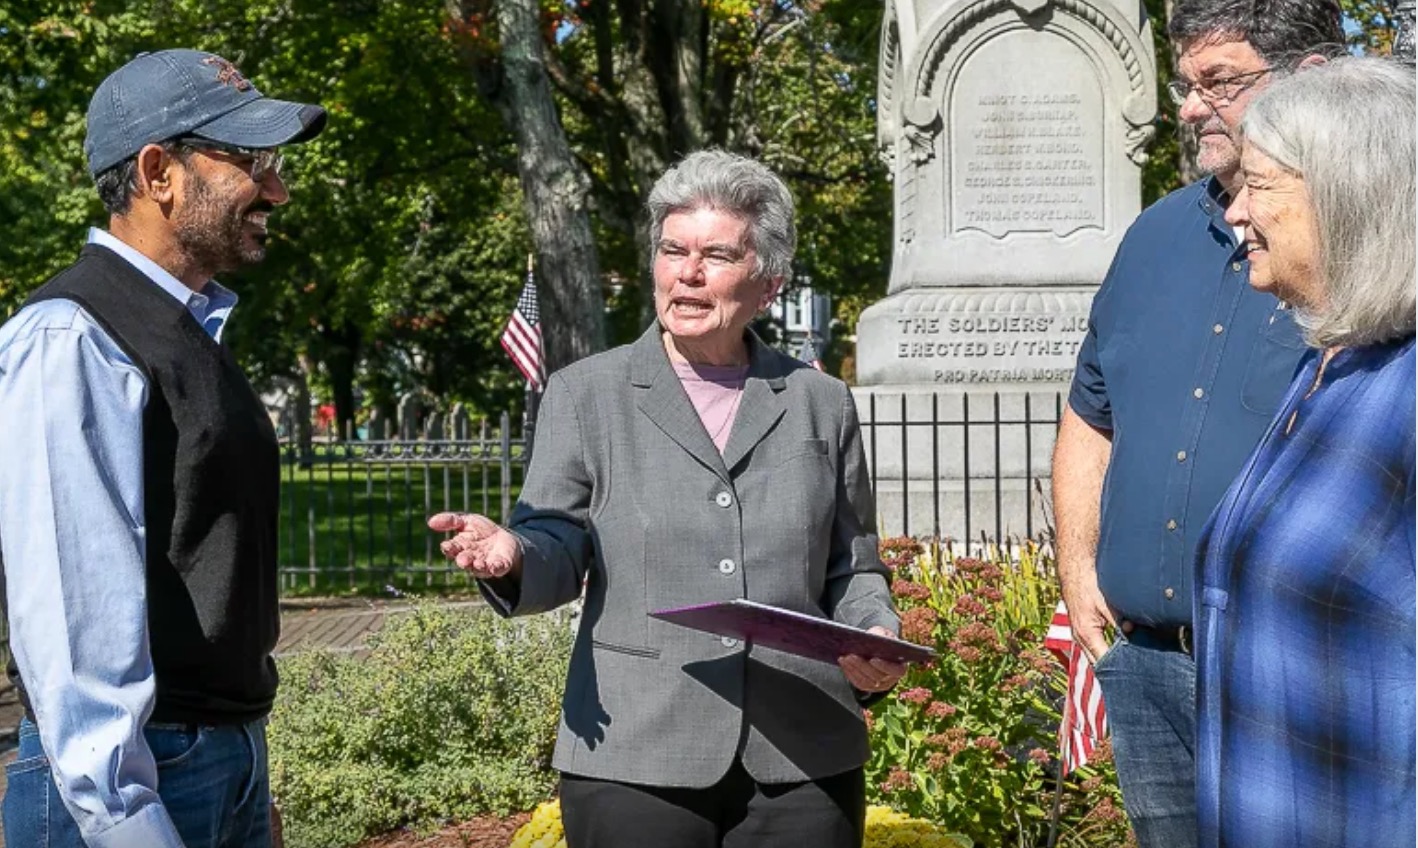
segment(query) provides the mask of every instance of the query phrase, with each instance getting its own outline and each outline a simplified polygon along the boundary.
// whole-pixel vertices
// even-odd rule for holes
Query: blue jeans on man
[[[1102,690],[1119,781],[1126,809],[1141,848],[1195,848],[1198,839],[1195,786],[1195,664],[1191,656],[1169,643],[1157,643],[1140,632],[1131,638],[1122,635],[1095,665],[1095,674]]]
[[[159,775],[158,794],[187,848],[268,848],[271,844],[270,797],[264,719],[244,725],[220,726],[147,724],[143,732],[156,760]],[[35,725],[27,719],[20,723],[18,758],[6,768],[7,786],[3,804],[5,845],[27,848],[85,848],[78,826],[60,799]]]

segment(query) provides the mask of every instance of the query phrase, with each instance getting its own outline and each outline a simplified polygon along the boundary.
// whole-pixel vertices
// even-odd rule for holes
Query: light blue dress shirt
[[[62,800],[75,819],[89,847],[142,846],[182,848],[181,841],[157,793],[157,769],[142,730],[153,708],[155,689],[147,629],[142,422],[148,391],[144,376],[101,326],[73,301],[48,300],[24,308],[0,328],[0,428],[10,448],[0,453],[0,548],[4,561],[11,646],[34,710],[41,737]],[[236,295],[213,281],[196,293],[154,262],[105,231],[93,229],[88,241],[113,250],[190,310],[199,323],[218,341],[237,300]]]

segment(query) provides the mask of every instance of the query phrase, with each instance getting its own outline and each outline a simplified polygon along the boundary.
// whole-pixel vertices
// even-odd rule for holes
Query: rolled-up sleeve
[[[875,508],[855,404],[849,390],[843,385],[843,404],[838,446],[840,459],[835,492],[835,507],[827,568],[824,608],[834,620],[863,629],[880,626],[899,634],[900,623],[890,596],[889,572],[880,559],[879,542],[875,521]]]

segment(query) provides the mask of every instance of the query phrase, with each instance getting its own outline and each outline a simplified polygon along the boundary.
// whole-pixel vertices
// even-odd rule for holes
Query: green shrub
[[[272,787],[283,811],[287,844],[292,848],[333,848],[406,825],[422,828],[487,813],[505,814],[530,809],[550,795],[555,777],[549,766],[571,641],[570,625],[564,617],[551,616],[508,623],[486,610],[425,607],[389,620],[372,641],[367,659],[321,653],[299,654],[281,662],[282,685],[269,729]]]
[[[1045,844],[1057,782],[1059,705],[1066,683],[1064,670],[1041,645],[1058,597],[1052,563],[1034,543],[1025,543],[1006,556],[994,549],[986,560],[956,556],[936,545],[925,551],[912,539],[887,539],[882,544],[883,560],[894,569],[893,592],[902,613],[902,637],[937,649],[940,658],[929,667],[913,667],[897,689],[873,709],[870,719],[873,753],[868,769],[870,799],[937,823],[984,846]],[[1064,782],[1059,845],[1125,845],[1129,835],[1105,746],[1089,768],[1077,770]]]

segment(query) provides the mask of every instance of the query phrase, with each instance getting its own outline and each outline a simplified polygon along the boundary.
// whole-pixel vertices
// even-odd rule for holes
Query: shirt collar
[[[216,310],[229,310],[236,305],[239,296],[214,280],[209,280],[200,292],[194,291],[145,255],[105,230],[98,228],[90,228],[88,236],[89,243],[100,245],[112,251],[127,261],[164,291],[184,305],[203,323]]]

